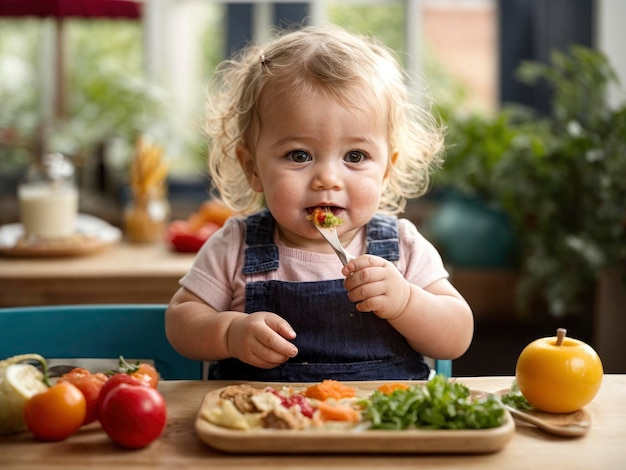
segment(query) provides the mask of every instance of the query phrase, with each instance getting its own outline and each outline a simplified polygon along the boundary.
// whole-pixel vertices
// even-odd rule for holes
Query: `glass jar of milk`
[[[18,186],[18,196],[20,207],[20,217],[26,237],[46,240],[65,238],[75,234],[78,209],[78,192],[74,180],[74,167],[71,161],[61,154],[49,154],[44,156],[40,164],[32,167],[28,173],[26,181]]]

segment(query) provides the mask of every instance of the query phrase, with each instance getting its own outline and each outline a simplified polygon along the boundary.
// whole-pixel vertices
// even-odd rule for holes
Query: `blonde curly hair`
[[[389,146],[398,156],[394,163],[390,163],[389,174],[381,198],[379,212],[394,214],[402,212],[408,199],[418,197],[427,191],[432,170],[439,165],[443,142],[443,130],[409,85],[409,79],[390,50],[373,38],[354,34],[334,26],[313,26],[294,31],[284,31],[263,47],[250,45],[231,60],[222,62],[216,72],[207,103],[207,117],[205,130],[210,140],[208,162],[209,172],[213,186],[227,206],[241,214],[250,214],[264,207],[263,195],[252,190],[237,158],[237,146],[242,144],[253,150],[254,135],[260,129],[259,107],[263,93],[308,93],[316,90],[328,93],[347,107],[365,109],[386,126]]]

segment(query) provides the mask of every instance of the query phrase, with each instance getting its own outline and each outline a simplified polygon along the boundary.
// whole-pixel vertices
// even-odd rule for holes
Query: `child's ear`
[[[236,156],[252,190],[256,192],[263,192],[263,187],[261,181],[258,175],[254,158],[245,143],[241,142],[236,146]]]

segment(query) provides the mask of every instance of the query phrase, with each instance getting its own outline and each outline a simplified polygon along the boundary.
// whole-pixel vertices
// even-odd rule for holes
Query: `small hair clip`
[[[263,66],[267,65],[266,64],[266,57],[264,53],[261,53],[260,56],[260,61]]]

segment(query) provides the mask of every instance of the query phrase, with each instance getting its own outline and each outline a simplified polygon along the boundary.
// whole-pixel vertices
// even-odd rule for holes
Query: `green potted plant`
[[[626,288],[626,105],[607,102],[606,91],[609,84],[616,82],[616,75],[606,57],[600,52],[576,45],[567,52],[553,52],[550,64],[524,63],[518,70],[519,79],[530,84],[546,79],[554,91],[552,112],[548,115],[540,115],[528,109],[508,106],[492,117],[458,117],[443,109],[442,116],[448,127],[448,146],[446,162],[435,183],[480,200],[488,207],[499,208],[506,214],[516,236],[520,277],[517,289],[518,313],[528,313],[539,304],[554,317],[574,316],[579,318],[585,330],[621,332],[625,326],[608,328],[600,319],[607,303],[613,307],[612,317],[625,317],[614,312],[622,307]],[[457,243],[463,243],[464,233],[456,232]],[[626,354],[613,346],[606,346],[626,358]],[[482,243],[489,245],[491,240],[486,236]]]
[[[519,120],[523,109],[509,108],[493,116],[471,113],[460,116],[456,114],[451,107],[439,105],[438,112],[446,126],[446,155],[442,170],[434,175],[435,186],[442,195],[439,207],[425,223],[425,230],[441,250],[445,261],[454,267],[476,269],[498,269],[514,267],[517,263],[517,241],[507,214],[500,205],[493,180],[494,174],[502,156],[512,144],[518,131],[513,123]]]
[[[536,116],[519,127],[517,136],[494,168],[494,192],[515,226],[523,248],[520,299],[523,306],[529,306],[529,299],[539,296],[546,302],[549,312],[556,316],[578,315],[587,328],[594,329],[594,342],[608,361],[608,353],[621,358],[619,367],[626,369],[626,352],[621,346],[621,337],[606,341],[596,335],[600,330],[615,335],[622,331],[625,323],[614,295],[624,298],[626,267],[626,103],[609,103],[606,98],[607,86],[618,79],[608,60],[601,52],[574,45],[568,53],[553,51],[551,64],[525,63],[518,70],[519,78],[529,84],[545,79],[554,91],[552,114],[545,116]],[[595,304],[599,279],[613,287],[614,294],[607,294],[604,284],[600,286],[604,303],[613,306],[608,319],[603,317],[604,306]],[[606,327],[603,322],[622,319],[619,327]]]
[[[536,116],[518,126],[517,136],[494,168],[494,192],[519,233],[524,251],[523,264],[522,299],[539,294],[544,298],[551,313],[558,315],[587,312],[593,296],[595,283],[600,272],[618,261],[626,259],[626,129],[626,106],[612,108],[606,100],[606,87],[617,78],[607,59],[599,52],[576,45],[569,53],[553,51],[551,64],[525,63],[518,70],[520,79],[528,83],[534,83],[541,79],[547,80],[554,90],[553,111],[549,116]]]

